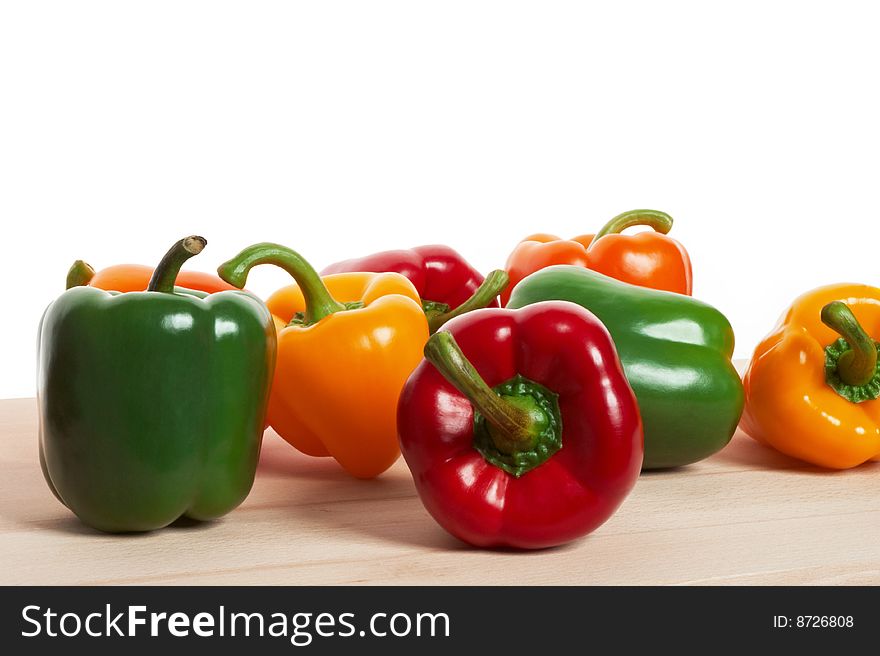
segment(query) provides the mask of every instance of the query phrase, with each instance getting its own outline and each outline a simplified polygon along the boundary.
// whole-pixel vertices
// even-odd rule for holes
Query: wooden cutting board
[[[770,451],[738,432],[728,447],[709,460],[678,470],[643,474],[630,497],[613,517],[592,535],[563,548],[527,553],[474,550],[446,534],[423,509],[403,460],[375,481],[357,481],[347,476],[331,460],[303,457],[268,430],[254,490],[241,507],[223,519],[208,524],[184,524],[148,534],[123,536],[103,535],[84,526],[54,498],[44,483],[38,462],[36,404],[34,399],[0,400],[0,584],[736,584],[880,584],[880,462],[845,472],[824,472]]]

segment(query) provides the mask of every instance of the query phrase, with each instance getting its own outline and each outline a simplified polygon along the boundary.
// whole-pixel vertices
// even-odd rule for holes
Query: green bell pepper
[[[271,315],[261,301],[247,292],[225,291],[209,295],[173,286],[182,263],[202,250],[206,242],[200,237],[188,237],[173,245],[156,269],[146,292],[115,293],[84,286],[70,288],[48,307],[41,322],[39,342],[38,400],[40,419],[40,458],[46,480],[55,495],[86,524],[107,532],[145,531],[161,528],[183,516],[202,521],[222,516],[240,504],[250,491],[256,471],[275,359],[276,334]]]
[[[724,448],[735,431],[743,408],[744,397],[742,382],[731,361],[735,337],[729,321],[716,309],[691,297],[628,284],[580,267],[561,265],[546,268],[527,277],[515,287],[507,307],[518,308],[544,300],[564,300],[576,303],[593,312],[605,325],[614,339],[625,373],[637,397],[644,426],[645,450],[643,469],[669,468],[696,462]]]

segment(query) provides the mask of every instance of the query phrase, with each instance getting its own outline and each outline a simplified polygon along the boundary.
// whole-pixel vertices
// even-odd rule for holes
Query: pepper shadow
[[[257,475],[257,483],[261,488],[296,485],[294,496],[285,509],[293,519],[306,525],[318,525],[329,534],[342,531],[388,542],[432,549],[453,550],[464,548],[463,544],[439,527],[421,505],[409,472],[401,459],[387,471],[374,479],[364,480],[353,478],[332,458],[307,456],[289,445],[269,428],[265,434]]]
[[[360,536],[390,544],[404,545],[434,552],[473,552],[475,548],[450,534],[438,524],[422,505],[408,471],[401,460],[391,469],[375,479],[369,480],[352,479],[342,472],[342,478],[334,488],[327,488],[326,483],[313,482],[298,490],[297,503],[288,508],[295,521],[303,521],[312,526],[320,526],[331,535],[341,531],[353,536]],[[534,550],[503,547],[483,548],[482,551],[511,555],[545,554],[574,548],[584,540],[578,540],[570,544]]]
[[[290,477],[298,479],[307,479],[332,481],[346,475],[344,471],[336,461],[329,457],[314,457],[303,454],[287,443],[270,429],[265,433],[257,472],[257,476],[280,477]]]
[[[473,553],[476,548],[451,535],[440,526],[423,507],[418,496],[388,499],[382,502],[385,506],[383,511],[368,513],[347,512],[340,508],[340,501],[312,504],[295,509],[295,514],[313,524],[319,524],[333,531],[343,530],[352,533],[357,533],[374,540],[401,545],[405,545],[431,551],[448,553],[463,552]],[[542,549],[522,549],[510,547],[479,548],[479,551],[526,557],[565,551],[576,548],[591,537],[586,537],[568,544]]]
[[[22,524],[37,525],[42,530],[60,533],[67,535],[79,535],[93,538],[100,537],[111,537],[115,539],[142,539],[154,533],[149,531],[137,532],[114,533],[101,531],[90,526],[84,523],[76,516],[71,513],[66,516],[47,520],[38,520],[34,522],[22,522]]]
[[[48,520],[40,520],[30,523],[39,525],[40,529],[71,535],[81,535],[93,537],[111,537],[115,539],[142,539],[156,534],[161,531],[168,530],[178,532],[190,532],[194,533],[203,531],[217,525],[222,519],[207,521],[196,520],[185,516],[179,518],[170,524],[162,528],[149,531],[123,532],[118,533],[101,531],[85,524],[72,513],[66,516]]]
[[[0,468],[3,472],[5,484],[12,490],[25,491],[27,496],[8,495],[0,496],[0,518],[26,530],[44,530],[71,535],[95,536],[108,535],[90,527],[83,523],[54,496],[45,482],[35,447],[32,460],[25,462],[13,462],[0,460]]]
[[[293,520],[309,525],[318,525],[332,533],[342,531],[383,542],[445,552],[470,551],[474,548],[445,531],[429,514],[420,501],[410,474],[402,458],[387,471],[374,479],[362,480],[350,476],[332,458],[306,456],[290,446],[269,428],[265,434],[257,476],[261,485],[274,485],[286,480],[297,481],[295,500],[286,507]],[[496,547],[483,550],[503,554],[536,554],[567,550],[582,541],[571,544],[537,550]]]
[[[93,537],[105,536],[110,534],[104,533],[85,524],[74,515],[69,515],[49,520],[40,520],[36,522],[30,523],[31,526],[38,525],[40,529],[70,535],[79,535]],[[25,521],[21,523],[27,524]]]
[[[336,501],[325,504],[321,503],[309,504],[296,509],[296,514],[306,519],[309,523],[323,526],[330,534],[341,531],[390,544],[403,545],[438,552],[452,552],[466,550],[467,546],[443,530],[424,509],[417,497],[408,497],[383,500],[384,509],[372,512],[346,511],[344,504]]]
[[[774,470],[783,470],[808,474],[828,474],[836,471],[815,466],[791,457],[753,439],[746,434],[742,430],[738,429],[730,444],[718,453],[712,456],[712,460],[716,463],[723,463],[731,466],[763,471]]]

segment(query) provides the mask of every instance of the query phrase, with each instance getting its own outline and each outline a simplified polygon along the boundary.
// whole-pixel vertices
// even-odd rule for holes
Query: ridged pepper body
[[[217,518],[241,504],[251,488],[259,455],[275,352],[275,332],[268,310],[251,294],[236,291],[214,294],[143,292],[116,294],[89,287],[76,287],[63,293],[46,311],[40,328],[38,390],[40,417],[40,450],[46,479],[58,498],[86,523],[105,532],[144,531],[163,527],[182,516],[203,520]]]
[[[310,456],[333,456],[351,475],[361,478],[375,477],[392,465],[400,455],[397,439],[396,418],[397,399],[405,381],[421,357],[421,351],[428,336],[427,322],[416,291],[407,279],[395,273],[349,273],[325,276],[323,281],[328,291],[338,302],[362,305],[356,309],[334,312],[313,325],[288,325],[295,315],[308,309],[301,287],[289,284],[269,297],[266,304],[276,319],[279,343],[278,364],[267,417],[272,428],[289,443]]]
[[[450,534],[480,547],[544,548],[562,544],[593,531],[615,512],[638,480],[643,451],[643,432],[635,397],[625,378],[609,334],[596,317],[573,303],[538,303],[522,310],[498,309],[477,310],[453,320],[429,340],[425,358],[414,371],[400,395],[398,418],[401,448],[425,508]],[[509,422],[510,433],[492,423],[495,414]],[[523,434],[532,438],[520,447]]]
[[[359,478],[374,478],[391,466],[400,455],[397,439],[396,408],[401,388],[419,360],[428,335],[428,321],[415,288],[407,278],[395,273],[354,272],[322,276],[296,251],[276,243],[264,242],[250,245],[218,268],[219,277],[237,287],[243,287],[253,266],[272,265],[286,270],[296,282],[273,293],[267,301],[278,332],[278,361],[268,412],[269,425],[283,438],[301,452],[314,456],[333,457],[348,473]]]
[[[742,420],[742,429],[754,439],[792,457],[826,468],[847,469],[880,457],[880,373],[876,373],[866,385],[847,388],[850,398],[841,395],[828,383],[829,355],[841,335],[822,321],[822,309],[832,303],[845,303],[870,339],[880,339],[880,288],[859,284],[843,283],[820,287],[799,296],[781,317],[772,331],[756,348],[745,375],[746,405]]]

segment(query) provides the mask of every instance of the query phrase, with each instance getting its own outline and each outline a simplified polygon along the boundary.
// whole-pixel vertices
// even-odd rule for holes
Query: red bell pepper
[[[393,250],[381,252],[359,258],[355,258],[331,264],[322,271],[321,275],[348,272],[394,272],[405,276],[413,283],[425,305],[430,303],[447,305],[447,309],[458,307],[467,301],[477,290],[484,281],[484,277],[455,250],[445,245],[426,245],[407,250]],[[487,307],[498,307],[498,301],[493,299]]]
[[[424,505],[441,526],[458,538],[480,547],[543,548],[562,544],[589,533],[606,521],[628,495],[638,478],[643,456],[643,432],[637,401],[625,377],[608,329],[590,312],[569,302],[547,301],[516,310],[481,309],[455,319],[428,340],[424,359],[409,378],[398,403],[399,443]]]

